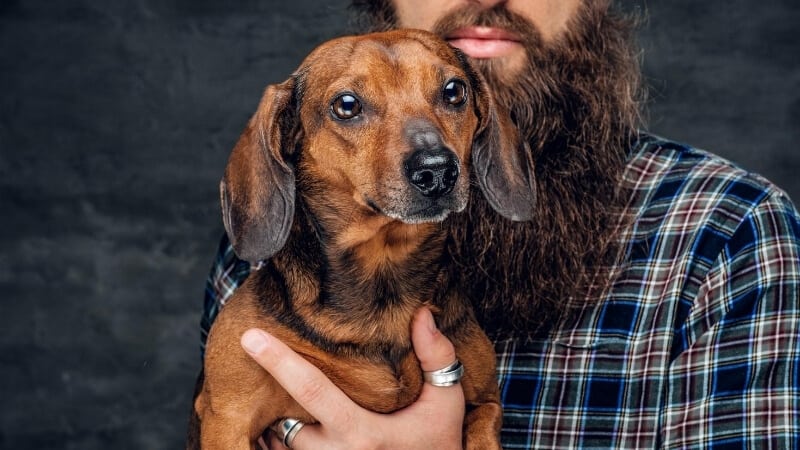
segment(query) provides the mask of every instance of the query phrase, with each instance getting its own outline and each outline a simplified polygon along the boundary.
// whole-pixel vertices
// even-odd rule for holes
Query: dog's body
[[[468,166],[471,158],[476,181],[495,209],[509,218],[528,219],[532,201],[531,162],[516,151],[514,130],[499,118],[478,76],[471,70],[462,55],[432,35],[417,31],[392,32],[333,40],[314,51],[288,82],[268,88],[257,112],[233,152],[222,185],[223,216],[237,255],[255,264],[267,260],[259,270],[254,270],[219,314],[209,336],[202,383],[195,404],[203,449],[250,449],[263,430],[285,416],[314,421],[285,391],[240,348],[240,337],[249,328],[264,328],[316,365],[357,404],[374,411],[391,412],[413,403],[422,388],[422,373],[411,346],[409,326],[414,312],[424,304],[433,307],[439,329],[451,340],[466,371],[462,383],[469,409],[464,425],[467,448],[497,449],[501,415],[492,346],[475,321],[467,300],[442,269],[446,234],[439,221],[465,207],[470,192]]]

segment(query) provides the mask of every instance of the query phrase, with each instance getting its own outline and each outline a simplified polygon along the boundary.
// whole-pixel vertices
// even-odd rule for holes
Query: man
[[[495,216],[478,195],[472,197],[469,212],[450,221],[456,237],[449,249],[456,262],[454,271],[472,293],[477,315],[496,344],[504,413],[503,440],[504,448],[657,448],[751,447],[800,448],[800,287],[800,217],[784,193],[766,181],[708,153],[638,132],[641,90],[629,23],[605,0],[409,0],[379,1],[355,0],[353,5],[377,28],[408,27],[432,30],[469,55],[530,144],[536,164],[538,196],[536,220],[527,224],[512,223]],[[294,436],[293,448],[460,448],[463,401],[459,388],[426,387],[417,403],[392,415],[378,415],[359,409],[316,370],[262,330],[249,330],[242,339],[246,350],[322,423],[306,426]],[[207,330],[220,305],[247,274],[248,267],[234,258],[225,240],[210,279],[203,329]],[[412,326],[415,349],[425,371],[444,367],[453,360],[452,346],[436,331],[429,312],[422,310]],[[270,448],[283,448],[273,437]]]

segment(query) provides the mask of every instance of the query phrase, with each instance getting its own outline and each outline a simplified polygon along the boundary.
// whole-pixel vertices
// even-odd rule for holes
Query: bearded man
[[[646,134],[639,119],[643,95],[630,21],[607,0],[354,0],[352,5],[373,30],[405,27],[432,30],[468,55],[529,144],[536,165],[537,213],[532,223],[513,223],[498,217],[478,194],[471,197],[469,211],[449,221],[454,237],[449,246],[454,272],[471,294],[479,320],[495,343],[504,414],[502,437],[504,448],[738,448],[749,447],[800,448],[800,277],[800,217],[785,194],[769,182],[714,155]],[[425,387],[418,402],[396,413],[382,416],[358,408],[319,372],[263,330],[249,330],[243,337],[243,347],[321,423],[304,427],[293,439],[292,448],[460,448],[464,402],[460,388]],[[208,286],[203,327],[206,333],[219,307],[248,274],[247,264],[237,260],[224,238]],[[452,345],[437,331],[428,310],[419,312],[412,327],[416,352],[425,371],[444,367],[454,359]],[[269,448],[284,448],[273,436]]]

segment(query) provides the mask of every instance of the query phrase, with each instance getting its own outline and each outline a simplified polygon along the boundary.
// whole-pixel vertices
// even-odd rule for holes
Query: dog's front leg
[[[466,405],[470,408],[465,418],[464,429],[465,450],[500,450],[499,435],[502,422],[502,408],[499,402],[490,402],[477,405]]]
[[[245,450],[257,448],[257,440],[263,431],[285,413],[291,401],[288,395],[273,378],[246,353],[240,344],[241,337],[247,329],[262,325],[273,328],[273,324],[255,320],[257,307],[254,298],[235,294],[216,319],[208,338],[204,363],[202,386],[194,403],[200,429],[200,448],[204,450]]]
[[[201,420],[201,444],[200,448],[203,450],[257,450],[256,442],[260,433],[252,434],[251,429],[252,425],[246,418],[225,416],[221,414],[210,413],[204,414]]]
[[[306,424],[312,422],[307,413],[296,405],[279,385],[273,381],[269,383],[263,383],[255,390],[252,386],[236,384],[226,392],[216,392],[211,397],[208,391],[201,392],[195,403],[200,423],[200,449],[205,450],[249,450],[257,449],[257,440],[267,428],[283,417],[301,417]]]
[[[495,366],[495,354],[492,344],[475,323],[466,326],[465,339],[455,342],[456,350],[459,359],[465,367],[465,374],[461,383],[464,390],[467,409],[464,425],[464,432],[465,450],[497,450],[501,449],[499,437],[502,424],[502,410]]]

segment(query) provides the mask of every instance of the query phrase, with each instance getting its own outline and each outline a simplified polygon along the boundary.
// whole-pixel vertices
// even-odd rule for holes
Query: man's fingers
[[[447,387],[434,386],[426,382],[423,386],[420,396],[417,402],[405,410],[401,410],[398,414],[420,414],[429,421],[436,421],[441,427],[442,434],[438,436],[442,442],[461,442],[461,434],[465,407],[463,390],[460,384]],[[412,323],[412,342],[417,356],[424,371],[435,371],[446,367],[455,361],[456,357],[454,347],[450,341],[442,334],[437,329],[430,310],[422,307],[416,314]],[[417,430],[411,428],[404,431],[412,435]],[[413,421],[414,426],[418,426],[419,421]]]
[[[423,371],[434,371],[442,369],[453,363],[457,359],[454,347],[447,337],[438,331],[431,312],[428,308],[422,308],[416,312],[412,325],[412,344]],[[463,419],[464,397],[460,384],[448,387],[435,386],[425,383],[419,399],[423,405],[431,401],[436,405],[440,402],[452,402],[450,408],[454,411],[461,411],[454,414]]]
[[[454,362],[456,358],[455,350],[451,342],[437,330],[431,311],[427,308],[421,308],[415,315],[412,325],[412,341],[414,348],[416,354],[424,371],[433,371],[441,369]]]
[[[261,330],[251,329],[244,333],[241,340],[242,347],[265,369],[269,372],[288,393],[292,397],[307,411],[321,423],[334,429],[340,429],[353,419],[356,405],[318,369],[292,350],[278,339]]]
[[[307,411],[321,423],[303,426],[293,439],[292,447],[301,450],[329,447],[335,442],[344,443],[356,448],[374,448],[381,440],[393,435],[397,442],[416,443],[408,446],[417,447],[421,439],[417,439],[421,424],[437,423],[436,442],[460,444],[464,407],[463,391],[459,385],[448,387],[435,387],[426,383],[417,402],[391,415],[377,415],[362,409],[355,404],[318,369],[273,336],[261,330],[252,329],[245,332],[241,341],[243,348]],[[429,309],[421,309],[415,316],[412,325],[412,342],[423,369],[429,371],[441,369],[455,361],[455,351],[450,341],[437,330]],[[284,448],[272,432],[266,439],[271,449]]]

